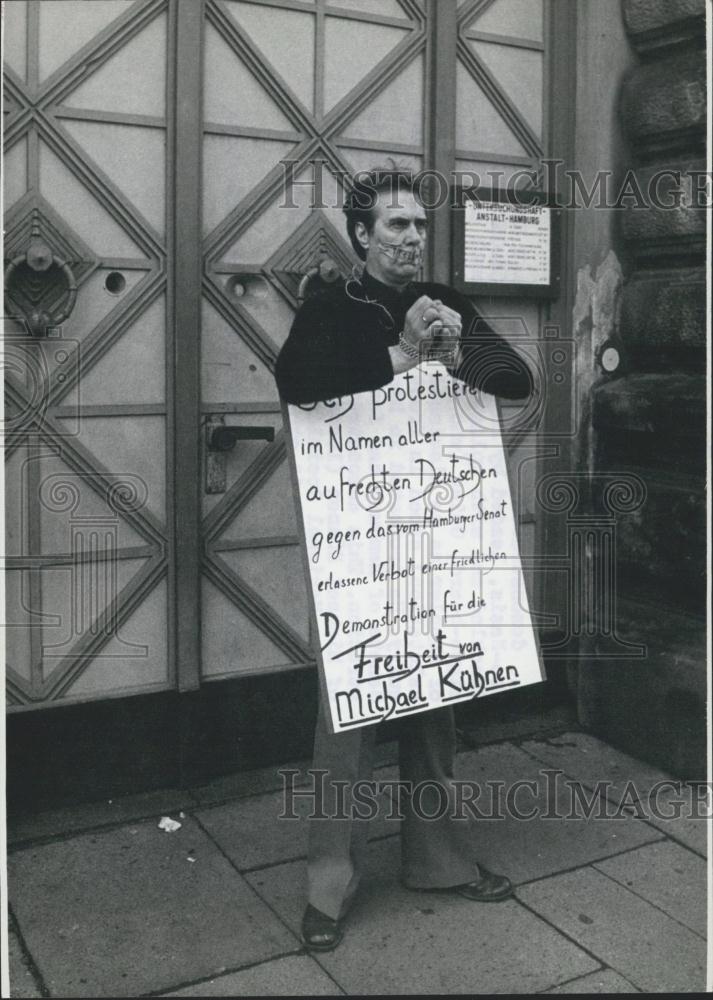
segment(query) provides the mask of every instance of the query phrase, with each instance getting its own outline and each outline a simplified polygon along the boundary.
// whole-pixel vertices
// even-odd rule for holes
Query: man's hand
[[[432,334],[438,334],[447,336],[451,338],[460,338],[462,327],[462,317],[458,312],[442,304],[439,300],[435,300],[434,305],[437,307],[438,313],[431,325],[431,330]]]
[[[406,316],[404,330],[404,337],[413,346],[418,346],[422,340],[432,339],[435,335],[446,335],[456,338],[460,337],[462,326],[462,317],[458,312],[446,306],[439,299],[433,300],[426,296],[421,296],[409,310]]]
[[[432,300],[428,295],[422,295],[409,309],[405,318],[403,334],[406,341],[413,347],[418,348],[423,341],[430,340],[432,336],[431,325],[439,316],[439,306],[443,308],[438,300]]]
[[[423,342],[432,342],[435,336],[460,337],[462,322],[460,314],[446,306],[438,299],[434,300],[424,294],[409,309],[405,318],[403,336],[407,343],[414,348],[419,348]],[[419,364],[419,359],[410,357],[398,346],[389,347],[395,375]]]
[[[438,316],[431,325],[432,335],[438,337],[442,344],[442,349],[439,353],[439,359],[449,371],[458,367],[461,347],[460,340],[462,329],[462,319],[461,314],[436,300],[435,304],[438,308]]]

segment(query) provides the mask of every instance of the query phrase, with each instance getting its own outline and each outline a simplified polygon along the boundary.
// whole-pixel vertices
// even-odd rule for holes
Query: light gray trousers
[[[440,819],[426,820],[414,812],[409,794],[401,797],[401,808],[404,818],[401,831],[402,880],[410,888],[445,888],[476,880],[479,876],[473,818],[452,818],[458,812],[453,784],[456,741],[453,708],[447,707],[417,714],[402,720],[399,741],[400,780],[416,784],[435,781],[441,789],[423,787],[419,812],[436,816],[447,798],[448,807]],[[310,904],[334,919],[342,917],[348,908],[364,869],[369,823],[359,819],[311,819],[309,829],[308,868],[308,896]],[[326,728],[323,706],[320,701],[315,737],[313,768],[326,771],[324,809],[327,814],[334,815],[336,799],[329,794],[329,781],[347,783],[371,779],[377,726],[369,726],[331,735]]]

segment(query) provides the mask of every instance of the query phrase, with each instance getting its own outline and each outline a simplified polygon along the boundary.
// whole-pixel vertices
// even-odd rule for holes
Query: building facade
[[[309,741],[316,690],[307,599],[279,403],[271,371],[297,306],[303,277],[322,262],[324,274],[347,273],[355,263],[340,213],[348,175],[392,159],[456,184],[504,187],[526,183],[550,191],[561,205],[560,293],[554,301],[492,297],[477,304],[496,327],[532,358],[539,383],[530,411],[509,413],[512,484],[532,609],[547,663],[566,674],[583,725],[690,778],[700,775],[705,727],[704,609],[705,217],[692,195],[705,141],[705,0],[64,0],[14,0],[5,4],[6,560],[9,789],[11,799],[90,795],[108,772],[120,787],[153,786],[300,754]],[[611,191],[621,192],[628,168],[645,191],[657,170],[678,170],[683,200],[673,209],[634,211],[630,199],[586,207],[572,175],[577,170],[587,193],[605,171]],[[448,199],[433,211],[428,275],[446,283],[454,278],[453,215]]]

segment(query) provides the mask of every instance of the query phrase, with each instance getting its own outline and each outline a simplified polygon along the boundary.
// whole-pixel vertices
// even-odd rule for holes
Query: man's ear
[[[355,224],[354,233],[356,238],[359,243],[365,250],[369,250],[370,240],[370,236],[365,224],[358,220]]]

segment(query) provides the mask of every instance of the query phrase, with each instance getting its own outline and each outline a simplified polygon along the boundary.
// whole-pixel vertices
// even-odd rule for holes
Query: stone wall
[[[614,242],[628,274],[620,287],[617,341],[623,362],[612,378],[594,377],[590,396],[591,418],[587,463],[596,477],[634,472],[644,485],[645,501],[636,511],[618,519],[614,577],[617,639],[646,646],[645,657],[583,661],[578,670],[578,703],[583,723],[615,744],[691,780],[705,778],[705,707],[707,674],[705,632],[706,523],[705,512],[705,329],[705,219],[702,172],[705,168],[706,81],[705,74],[705,0],[621,0],[628,39],[637,60],[621,84],[619,114],[623,136],[632,157],[636,187],[647,194],[657,177],[660,206],[625,209]]]

